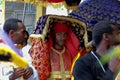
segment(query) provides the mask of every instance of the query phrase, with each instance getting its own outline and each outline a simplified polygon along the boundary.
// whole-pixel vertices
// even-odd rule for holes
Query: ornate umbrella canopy
[[[41,34],[44,38],[45,39],[49,37],[49,34],[53,25],[57,22],[62,22],[68,24],[70,27],[71,25],[71,28],[72,30],[80,41],[82,40],[86,40],[85,41],[87,44],[87,39],[86,24],[84,22],[76,18],[73,18],[69,16],[68,18],[68,16],[64,16],[52,15],[43,15],[45,16],[41,16],[37,22],[36,25],[36,29],[32,32],[35,34]]]
[[[92,29],[92,28],[96,22],[97,23],[98,21],[105,20],[109,20],[114,22],[118,24],[120,24],[120,5],[118,0],[87,0],[83,1],[83,2],[79,4],[79,9],[75,11],[74,9],[74,11],[70,13],[70,16],[77,18],[84,21],[85,23],[86,21],[87,27],[88,29]]]
[[[36,4],[39,5],[44,6],[51,5],[55,7],[59,7],[65,5],[66,8],[71,9],[75,9],[79,6],[77,5],[82,1],[80,0],[5,0],[8,1],[14,1],[21,2],[30,3],[36,5]]]

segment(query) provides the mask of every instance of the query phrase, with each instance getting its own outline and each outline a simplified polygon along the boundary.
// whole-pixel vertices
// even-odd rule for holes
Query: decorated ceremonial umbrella
[[[66,43],[68,42],[70,43],[66,44],[70,46],[66,47],[72,51],[71,54],[73,59],[75,58],[78,52],[79,45],[81,45],[87,43],[87,38],[86,33],[87,35],[86,29],[86,25],[83,21],[79,20],[76,18],[74,18],[66,16],[50,15],[43,15],[45,16],[41,16],[37,22],[36,27],[36,28],[33,33],[33,34],[30,35],[30,39],[32,46],[30,50],[30,53],[33,60],[33,64],[37,70],[39,75],[39,79],[42,80],[47,80],[45,79],[49,76],[50,72],[50,67],[49,63],[50,65],[49,58],[49,52],[50,46],[49,48],[50,34],[51,30],[52,32],[53,26],[54,24],[58,22],[64,23],[68,25],[70,27],[71,31],[68,38],[69,38]]]
[[[79,8],[78,10],[74,10],[74,11],[70,13],[70,16],[77,18],[84,21],[85,23],[86,21],[87,27],[88,29],[92,29],[95,23],[99,22],[97,21],[105,20],[109,20],[114,22],[118,24],[120,24],[120,14],[119,16],[120,12],[120,5],[118,0],[85,0],[79,4]]]
[[[78,6],[78,4],[82,1],[80,0],[5,0],[7,1],[11,1],[20,2],[31,3],[31,4],[44,6],[51,5],[55,7],[59,7],[65,5],[66,8],[72,9],[76,9]]]

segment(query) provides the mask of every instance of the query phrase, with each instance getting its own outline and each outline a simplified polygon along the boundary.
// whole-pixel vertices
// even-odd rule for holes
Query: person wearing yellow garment
[[[4,79],[7,80],[38,80],[37,72],[36,71],[32,65],[31,66],[31,62],[28,61],[28,64],[25,66],[19,66],[23,64],[25,64],[21,62],[19,58],[19,61],[17,58],[18,58],[21,56],[22,57],[21,60],[23,58],[27,61],[27,59],[30,59],[29,57],[31,56],[28,56],[27,55],[28,53],[24,53],[23,54],[21,49],[27,44],[27,40],[29,36],[27,33],[26,29],[24,25],[21,20],[15,18],[11,18],[7,20],[6,20],[3,27],[4,32],[7,34],[10,39],[4,37],[6,36],[2,34],[1,35],[3,39],[3,42],[5,42],[6,46],[8,42],[10,42],[9,45],[9,46],[13,46],[10,48],[14,48],[14,46],[18,47],[16,48],[19,55],[20,53],[20,56],[18,56],[17,55],[15,60],[15,58],[15,52],[11,50],[12,53],[14,53],[14,54],[11,54],[12,59],[14,58],[13,62],[0,62],[0,70],[2,70],[2,73],[0,77],[1,80],[3,80],[5,80],[3,79],[6,78]],[[26,56],[29,58],[25,59],[25,55],[25,54],[26,54]],[[15,65],[14,62],[15,61],[17,61],[18,63],[15,62]],[[11,43],[12,41],[13,43],[12,45]],[[2,78],[2,79],[1,78],[2,77],[3,77],[5,78]],[[9,41],[11,40],[11,42]]]

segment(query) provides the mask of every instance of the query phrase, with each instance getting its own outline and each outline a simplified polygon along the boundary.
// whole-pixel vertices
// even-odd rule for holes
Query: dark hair
[[[4,24],[3,28],[6,33],[9,33],[10,30],[17,30],[18,28],[18,22],[22,23],[22,21],[18,19],[14,18],[9,18],[11,19],[6,20]]]
[[[112,34],[113,29],[112,26],[114,25],[118,25],[109,21],[101,21],[96,24],[95,25],[93,28],[92,33],[92,37],[94,42],[94,46],[96,46],[97,47],[100,43],[102,39],[103,34],[106,33]]]

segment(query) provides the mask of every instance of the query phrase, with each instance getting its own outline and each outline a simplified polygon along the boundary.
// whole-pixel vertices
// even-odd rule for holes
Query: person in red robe
[[[76,52],[77,54],[78,50],[79,49],[74,50],[72,45],[73,45],[71,37],[75,37],[73,38],[76,39],[74,43],[77,44],[79,44],[79,40],[77,38],[73,33],[68,25],[67,25],[63,23],[59,23],[59,22],[54,25],[52,31],[51,29],[51,34],[49,38],[49,40],[46,47],[45,46],[44,44],[44,49],[46,48],[47,50],[46,52],[44,51],[40,53],[42,54],[43,52],[43,56],[38,55],[40,59],[38,59],[42,61],[40,62],[45,62],[43,66],[44,66],[44,69],[42,71],[46,72],[44,75],[44,73],[40,73],[40,79],[44,80],[48,79],[46,80],[70,80],[72,75],[70,72],[71,70],[73,59],[76,56],[72,53]],[[35,58],[36,54],[31,56]],[[45,68],[47,67],[45,66],[49,66],[49,68]],[[41,63],[37,63],[39,64],[43,65]],[[40,44],[40,41],[37,42]],[[36,62],[37,61],[32,61],[35,62]],[[37,64],[35,66],[38,64],[35,63],[34,64]],[[42,46],[41,48],[43,49]],[[41,43],[43,43],[42,41]],[[36,50],[38,50],[37,48]],[[32,49],[31,51],[33,51]],[[48,53],[46,54],[44,53]],[[44,56],[46,55],[46,57]],[[33,59],[35,60],[37,59]],[[47,69],[47,71],[45,70]],[[42,59],[43,58],[45,59]],[[47,64],[48,63],[50,64]],[[38,73],[39,75],[39,72]]]
[[[69,29],[67,25],[62,23],[56,23],[53,28],[53,31],[51,32],[52,36],[51,34],[51,39],[49,39],[49,43],[50,47],[49,45],[50,51],[50,62],[51,70],[50,75],[48,79],[57,80],[62,80],[62,79],[66,80],[70,80],[71,77],[70,72],[72,64],[72,56],[70,52],[67,48],[65,44],[66,40],[67,40],[67,36]]]
[[[78,29],[79,30],[82,32],[78,35],[82,35],[81,33],[85,31],[86,30],[81,30],[81,28],[85,28],[84,23],[83,23],[79,20],[67,17],[55,16],[49,16],[45,19],[41,18],[37,24],[40,26],[36,28],[35,33],[30,35],[31,46],[30,50],[30,54],[33,60],[32,62],[34,67],[35,67],[38,72],[39,78],[41,80],[71,80],[72,74],[72,67],[75,57],[76,57],[79,50],[78,48],[80,44],[80,42],[74,31],[75,30],[77,30],[79,33]],[[43,22],[39,22],[42,21],[44,21],[45,20],[46,22],[44,26]],[[77,23],[80,22],[82,23]],[[39,30],[42,29],[44,30]],[[74,22],[76,23],[73,23]]]

